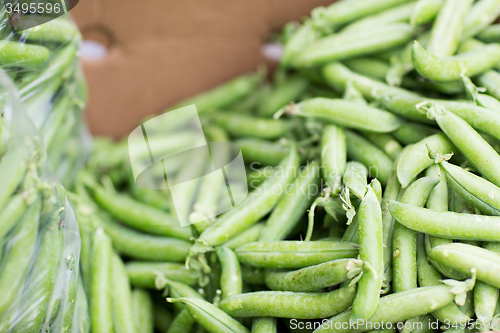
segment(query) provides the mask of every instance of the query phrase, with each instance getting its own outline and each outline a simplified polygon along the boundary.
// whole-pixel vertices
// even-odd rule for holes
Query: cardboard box
[[[291,20],[298,20],[309,14],[311,9],[321,5],[328,5],[333,0],[255,0],[251,1],[235,0],[148,0],[139,2],[128,0],[88,0],[80,2],[72,12],[85,38],[98,41],[108,47],[108,54],[101,60],[82,60],[90,89],[90,99],[86,115],[93,134],[110,135],[118,138],[128,134],[145,115],[160,113],[173,103],[214,86],[236,76],[256,69],[258,64],[266,61],[261,54],[261,46],[269,32],[279,31],[282,25]]]

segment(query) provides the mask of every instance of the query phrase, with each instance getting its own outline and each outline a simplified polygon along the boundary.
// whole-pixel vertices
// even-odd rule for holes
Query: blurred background
[[[263,62],[271,68],[276,64],[263,53],[263,44],[289,20],[299,20],[317,6],[331,4],[333,0],[182,0],[148,0],[139,2],[130,0],[86,0],[80,2],[72,12],[84,38],[81,57],[90,92],[90,98],[86,116],[92,133],[107,135],[119,138],[128,134],[145,115],[160,113],[175,102],[212,87],[238,75],[254,70]]]

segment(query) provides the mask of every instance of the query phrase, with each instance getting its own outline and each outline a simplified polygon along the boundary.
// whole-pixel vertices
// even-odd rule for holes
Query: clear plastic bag
[[[74,177],[70,176],[83,167],[89,152],[91,140],[83,119],[83,114],[87,101],[87,95],[86,84],[78,60],[78,52],[81,36],[76,25],[67,14],[38,26],[18,32],[13,31],[9,22],[9,18],[3,6],[0,24],[0,65],[13,80],[26,113],[41,134],[48,153],[49,165],[52,172],[65,187],[70,188]]]
[[[66,191],[50,172],[42,137],[27,116],[17,94],[17,90],[12,81],[4,71],[0,69],[0,131],[0,296],[0,332],[79,332],[80,325],[77,321],[86,316],[81,303],[85,303],[78,291],[78,273],[81,243],[78,226],[74,211]],[[74,314],[78,305],[78,316]]]

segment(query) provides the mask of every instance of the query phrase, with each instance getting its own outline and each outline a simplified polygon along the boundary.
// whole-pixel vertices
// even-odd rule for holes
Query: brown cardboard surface
[[[284,23],[308,15],[313,7],[330,4],[332,0],[170,0],[146,0],[138,2],[129,0],[82,0],[72,12],[85,37],[99,41],[110,47],[106,58],[96,61],[82,61],[90,90],[90,99],[87,111],[87,117],[92,133],[120,137],[128,134],[144,116],[161,112],[174,102],[212,87],[233,77],[253,70],[265,60],[260,53],[260,47],[267,33],[278,30]]]

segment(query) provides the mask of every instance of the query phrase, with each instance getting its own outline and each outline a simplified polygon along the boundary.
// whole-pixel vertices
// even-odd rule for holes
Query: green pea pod
[[[362,164],[358,162],[353,161],[347,163],[343,177],[343,182],[346,187],[350,190],[350,192],[360,199],[364,199],[365,194],[367,190],[367,185],[368,171],[366,167]]]
[[[462,32],[464,22],[473,1],[471,0],[445,0],[444,4],[434,22],[431,32],[430,39],[427,44],[428,51],[437,57],[445,57],[454,55],[458,46]]]
[[[429,149],[445,154],[451,153],[454,148],[453,144],[443,133],[430,136],[415,144],[405,148],[402,153],[397,166],[398,178],[403,188],[406,188],[411,181],[415,179],[419,174],[435,162],[429,157]]]
[[[386,327],[389,323],[393,324],[426,314],[439,309],[454,301],[456,294],[462,294],[473,288],[474,284],[473,280],[461,282],[451,280],[449,284],[437,286],[419,288],[397,293],[387,296],[381,298],[378,309],[370,319],[358,325],[350,325],[351,310],[346,311],[330,319],[313,332],[316,333],[327,332],[344,333],[365,332],[368,327],[372,327],[376,324],[380,324],[385,323]]]
[[[30,153],[30,149],[24,145],[21,145],[15,149],[11,149],[3,155],[0,164],[0,173],[2,176],[0,179],[0,206],[2,209],[21,182],[27,170],[27,160]]]
[[[334,125],[328,125],[323,128],[321,139],[321,162],[323,179],[329,187],[334,195],[341,191],[341,182],[342,176],[345,170],[347,157],[346,148],[346,141],[345,134],[342,128]]]
[[[500,155],[463,119],[456,115],[437,105],[430,107],[428,112],[429,116],[434,118],[440,127],[447,136],[460,151],[475,167],[479,172],[497,186],[500,186],[500,170],[492,166],[500,165]]]
[[[397,158],[403,149],[400,143],[390,134],[384,133],[364,132],[363,134],[372,142],[381,149],[393,160]]]
[[[14,332],[39,332],[42,328],[50,325],[53,318],[49,315],[49,311],[57,309],[56,302],[59,295],[53,294],[56,289],[56,284],[61,263],[61,258],[64,240],[63,229],[64,225],[62,224],[58,213],[55,213],[58,215],[50,217],[48,223],[42,229],[42,238],[32,270],[35,274],[30,281],[25,281],[25,290],[28,291],[27,296],[21,303],[21,311],[30,314],[24,317],[15,326]],[[32,308],[33,303],[38,303],[38,307]]]
[[[421,141],[427,137],[439,133],[436,129],[419,124],[410,122],[404,122],[397,130],[392,133],[397,140],[405,145],[414,144]]]
[[[216,222],[208,227],[200,236],[196,245],[201,244],[202,247],[219,245],[229,240],[232,236],[254,224],[271,211],[282,196],[281,190],[277,193],[271,190],[277,187],[281,189],[285,188],[292,180],[298,165],[298,154],[296,149],[292,149],[287,157],[283,160],[277,173],[248,195],[239,205],[220,217]],[[196,246],[190,250],[193,255],[198,251]]]
[[[28,206],[24,197],[24,193],[21,192],[12,196],[10,200],[6,204],[0,213],[0,221],[3,221],[0,225],[0,239],[4,239],[4,238],[16,225],[16,224],[20,222],[20,218],[27,208]]]
[[[30,206],[22,216],[22,218],[6,245],[6,252],[4,255],[2,266],[3,266],[2,274],[0,277],[0,293],[2,297],[0,301],[0,314],[4,313],[8,307],[12,304],[15,297],[19,294],[31,261],[31,257],[34,251],[38,232],[41,206],[41,200],[37,198],[37,201]]]
[[[290,147],[281,144],[259,139],[249,138],[235,140],[235,143],[240,147],[244,160],[253,167],[254,162],[258,164],[254,167],[260,167],[259,163],[265,166],[277,166],[289,153]]]
[[[277,120],[265,118],[258,118],[248,115],[234,114],[216,114],[213,119],[215,122],[226,130],[228,134],[234,137],[250,137],[269,140],[278,139],[286,135],[291,127],[287,120]]]
[[[479,76],[478,75],[477,82],[482,87],[486,88],[486,92],[490,95],[498,99],[500,98],[500,74],[496,71],[490,70]]]
[[[257,241],[262,233],[262,231],[265,227],[265,223],[258,223],[254,225],[234,236],[224,243],[222,245],[233,250],[243,245]]]
[[[413,29],[410,25],[402,23],[394,23],[367,30],[348,32],[337,34],[320,39],[311,45],[304,48],[293,60],[292,65],[297,68],[315,66],[352,57],[365,55],[383,51],[405,44],[410,40],[413,34]]]
[[[252,325],[252,333],[277,333],[277,322],[276,318],[266,317],[258,317],[253,320]]]
[[[283,196],[277,204],[267,221],[265,226],[262,230],[258,241],[277,241],[286,238],[291,231],[295,227],[306,210],[320,191],[318,175],[319,172],[318,163],[313,161],[300,171],[298,176],[288,188]]]
[[[59,18],[44,23],[40,25],[35,28],[27,29],[22,31],[21,35],[31,42],[37,43],[44,42],[42,43],[52,42],[59,43],[59,44],[67,42],[71,40],[79,37],[79,32],[77,27],[75,23],[68,19]],[[22,27],[19,23],[23,23],[21,22],[16,23],[16,27]]]
[[[205,328],[208,332],[215,333],[221,332],[236,333],[249,333],[249,331],[241,324],[223,311],[211,304],[203,300],[194,298],[169,298],[168,301],[172,303],[179,302],[185,305],[186,308],[189,313],[195,320],[199,324]]]
[[[291,105],[286,108],[286,112],[292,115],[310,118],[322,119],[330,123],[345,127],[376,132],[391,132],[398,128],[401,122],[399,118],[388,112],[384,111],[368,106],[364,106],[357,103],[346,101],[347,100],[320,98],[319,97],[304,101],[295,105]]]
[[[170,107],[169,110],[174,110],[186,106],[194,104],[199,115],[222,109],[243,98],[251,93],[262,81],[264,76],[264,72],[258,72],[238,77],[208,91],[182,101]]]
[[[93,186],[91,189],[95,201],[105,210],[118,220],[131,227],[138,230],[162,236],[168,236],[186,240],[189,240],[192,235],[190,228],[181,228],[178,223],[177,219],[173,216],[134,200],[128,196],[123,194],[114,193],[98,186]]]
[[[134,289],[132,292],[132,306],[134,318],[135,328],[135,332],[154,333],[154,320],[153,303],[150,294],[146,290],[140,289]]]
[[[156,262],[130,261],[125,264],[128,277],[132,286],[136,287],[154,289],[156,288],[155,284],[155,280],[158,275],[162,275],[171,280],[176,281],[181,281],[192,286],[196,285],[201,274],[195,270],[189,270],[185,268],[185,265],[178,263]]]
[[[500,63],[500,44],[490,44],[479,49],[463,53],[452,57],[440,58],[428,52],[415,40],[412,50],[412,57],[415,68],[422,76],[430,80],[443,82],[450,81],[459,80],[463,74],[471,77],[485,72]]]
[[[500,198],[500,188],[484,179],[473,174],[457,166],[451,164],[443,160],[439,165],[441,169],[446,176],[447,180],[451,187],[456,193],[470,204],[479,209],[483,212],[489,215],[500,215],[500,202],[498,198]]]
[[[363,274],[358,283],[358,291],[352,307],[352,313],[353,319],[360,320],[365,320],[371,317],[377,309],[381,290],[384,272],[383,240],[382,221],[382,215],[380,203],[371,186],[368,186],[366,195],[361,202],[358,212],[358,227],[359,231],[360,257],[364,264]]]
[[[390,67],[388,63],[384,61],[377,59],[373,57],[365,57],[361,58],[347,59],[342,62],[353,71],[361,74],[381,81],[385,80],[387,73],[390,69]]]
[[[400,223],[413,230],[431,235],[452,239],[467,240],[494,241],[492,242],[500,241],[500,218],[480,215],[462,214],[447,212],[437,212],[422,208],[414,207],[407,204],[391,201],[389,206],[392,216]]]
[[[347,154],[349,158],[362,163],[368,168],[368,176],[371,178],[377,178],[382,185],[386,186],[389,177],[393,162],[383,151],[359,135],[349,130],[345,130]]]
[[[242,294],[242,278],[240,265],[237,257],[235,253],[230,249],[226,247],[218,247],[216,251],[219,261],[221,265],[221,272],[220,283],[222,295],[221,293],[222,300],[223,299],[233,295]]]
[[[484,42],[489,43],[491,43],[500,42],[500,24],[493,24],[488,27],[478,34],[477,38]]]
[[[463,26],[463,30],[461,38],[464,39],[474,36],[482,31],[486,28],[496,20],[500,14],[500,0],[484,0],[475,3],[467,15]]]
[[[244,282],[250,285],[265,285],[265,275],[263,269],[250,267],[250,266],[243,265],[241,266],[242,272],[242,278]]]
[[[271,116],[276,113],[279,109],[288,104],[292,102],[296,102],[301,95],[308,89],[309,85],[309,81],[299,76],[292,76],[282,83],[276,86],[275,88],[267,98],[262,100],[262,102],[259,108],[259,115],[266,117],[267,116]]]
[[[363,265],[362,261],[355,259],[339,259],[315,265],[292,271],[284,271],[267,269],[265,272],[265,284],[272,290],[303,292],[308,292],[320,289],[334,286],[347,281],[357,273],[361,272]]]
[[[411,16],[415,6],[415,2],[411,2],[409,3],[405,3],[401,5],[370,16],[366,17],[351,24],[342,30],[342,33],[349,31],[358,31],[366,29],[370,29],[374,27],[374,26],[378,26],[401,22],[405,23],[409,22]]]
[[[76,327],[76,331],[80,333],[89,333],[91,324],[90,323],[90,318],[88,300],[82,283],[77,283],[76,311],[77,315],[75,316],[73,326]]]
[[[350,307],[356,294],[356,285],[348,285],[327,293],[314,293],[278,291],[266,291],[247,293],[230,297],[222,300],[219,306],[225,312],[235,317],[277,317],[303,319],[308,319],[323,318],[340,313]]]
[[[273,168],[274,167],[253,168],[253,165],[250,170],[247,174],[247,182],[250,189],[254,189],[264,182],[266,180],[272,175],[276,172]]]
[[[256,267],[269,268],[297,269],[326,262],[332,260],[347,258],[355,258],[358,254],[358,245],[346,242],[320,241],[303,242],[299,241],[276,241],[272,242],[256,242],[241,246],[235,251],[241,263]]]
[[[428,254],[428,256],[439,263],[449,266],[466,275],[471,276],[471,269],[475,269],[477,274],[477,279],[498,288],[500,287],[500,255],[492,251],[475,246],[462,243],[452,243],[454,244],[442,245],[433,248]]]
[[[138,259],[160,261],[172,261],[181,262],[185,260],[191,243],[180,239],[157,236],[141,233],[118,224],[106,217],[100,216],[96,219],[110,237],[112,241],[114,248],[120,252],[130,257]]]
[[[396,293],[416,288],[417,286],[417,233],[406,226],[396,222],[394,227],[393,242],[393,287]],[[425,204],[431,192],[438,182],[439,179],[424,177],[413,183],[405,192],[401,200],[402,203],[416,207],[423,207]]]
[[[106,333],[113,332],[114,327],[113,312],[113,294],[112,289],[115,283],[112,279],[112,260],[113,254],[111,246],[111,241],[105,233],[103,229],[99,228],[93,235],[92,250],[92,271],[90,296],[90,308],[92,328],[92,332],[101,332]]]
[[[358,19],[384,11],[410,1],[411,0],[355,0],[353,1],[342,1],[336,2],[325,8],[320,7],[313,10],[312,15],[316,25],[324,27],[330,27],[333,29]]]
[[[193,318],[189,313],[187,309],[182,309],[179,313],[174,319],[172,323],[168,329],[167,333],[182,333],[189,332],[192,328],[194,326],[195,322]]]
[[[131,333],[135,332],[135,327],[131,287],[124,264],[118,255],[113,254],[111,260],[111,277],[112,285],[110,286],[112,290],[112,294],[113,314],[114,322],[113,326],[120,332],[127,332]]]
[[[418,282],[421,287],[428,287],[438,285],[440,285],[442,279],[441,275],[428,260],[425,248],[425,236],[419,233],[418,237],[417,260]],[[433,312],[433,315],[442,322],[455,322],[460,325],[467,324],[470,319],[470,317],[460,311],[456,304],[450,303],[444,307]],[[479,287],[477,283],[475,288]]]
[[[283,53],[280,59],[280,65],[284,68],[289,67],[298,53],[303,50],[303,48],[311,44],[319,37],[319,33],[316,27],[311,20],[308,20],[303,23],[286,43],[283,50]]]
[[[410,22],[412,26],[417,26],[425,24],[433,20],[437,15],[443,6],[445,0],[419,0],[415,6],[413,11],[411,14]]]
[[[477,319],[485,324],[492,323],[499,297],[499,289],[492,286],[483,282],[479,281],[474,289],[474,306],[475,312]],[[500,253],[499,243],[486,243],[484,246],[485,249],[489,250],[498,254]]]
[[[27,70],[39,70],[46,66],[48,60],[50,55],[50,51],[46,47],[30,44],[7,41],[3,41],[0,47],[0,64],[4,67],[21,67]]]
[[[159,303],[154,303],[153,305],[154,321],[154,328],[159,331],[162,332],[167,332],[170,326],[171,326],[174,319],[174,315],[163,305],[157,304]]]

